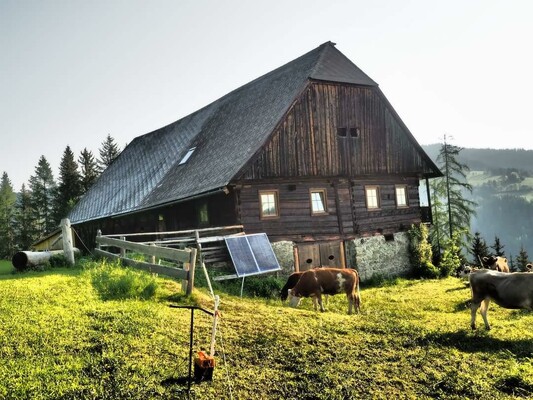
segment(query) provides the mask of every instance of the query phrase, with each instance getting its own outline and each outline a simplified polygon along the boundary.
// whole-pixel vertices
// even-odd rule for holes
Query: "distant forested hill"
[[[533,261],[533,150],[511,149],[502,150],[490,149],[476,149],[464,148],[459,155],[458,160],[470,168],[467,179],[474,189],[472,195],[467,196],[477,202],[476,214],[471,224],[472,233],[479,232],[489,246],[493,246],[496,235],[505,246],[504,250],[506,257],[514,259],[522,249],[526,251],[530,261]],[[421,146],[435,162],[442,144]]]
[[[460,153],[458,160],[462,163],[466,164],[474,171],[489,171],[501,168],[504,169],[519,169],[533,172],[533,150],[513,149],[484,149],[464,148]],[[436,160],[442,144],[432,144],[430,145],[423,145],[422,147],[431,158],[432,160]]]

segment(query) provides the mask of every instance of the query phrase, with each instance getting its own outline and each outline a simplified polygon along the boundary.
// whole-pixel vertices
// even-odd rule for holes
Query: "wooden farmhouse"
[[[431,221],[428,204],[421,206],[421,198],[430,198],[424,188],[430,178],[443,175],[423,150],[374,81],[338,50],[332,42],[327,43],[231,92],[201,109],[169,125],[134,139],[78,203],[69,216],[75,229],[87,243],[93,243],[97,228],[105,234],[170,231],[239,225],[248,233],[266,232],[282,262],[300,270],[322,265],[339,265],[358,268],[364,278],[376,273],[403,273],[408,267],[406,232],[412,225]],[[386,264],[391,270],[379,270]]]

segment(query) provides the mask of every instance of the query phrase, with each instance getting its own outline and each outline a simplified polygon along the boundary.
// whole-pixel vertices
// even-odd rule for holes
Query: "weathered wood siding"
[[[343,235],[353,235],[353,224],[351,214],[350,190],[349,185],[325,180],[316,180],[312,182],[277,182],[245,185],[239,189],[239,223],[243,225],[246,233],[266,232],[271,240],[290,240],[297,241],[338,239]],[[261,219],[260,213],[259,190],[278,190],[280,218]],[[310,189],[325,189],[328,213],[324,215],[311,215]]]
[[[366,180],[319,180],[299,182],[275,182],[245,185],[237,191],[239,200],[238,213],[239,222],[247,233],[266,232],[271,240],[289,240],[302,243],[309,241],[324,240],[346,240],[361,236],[390,233],[408,230],[412,224],[420,223],[420,214],[418,188],[418,183],[416,179],[404,180],[389,178],[384,181]],[[280,217],[271,219],[261,219],[260,214],[259,193],[263,190],[278,190]],[[328,211],[327,215],[311,215],[310,188],[317,189],[326,189]],[[380,208],[375,210],[367,209],[365,195],[365,185],[379,186]],[[397,208],[396,201],[395,188],[397,184],[407,185],[408,207]]]
[[[416,174],[431,172],[423,156],[423,151],[415,145],[407,131],[380,91],[374,88],[316,82],[311,84],[302,96],[289,111],[261,152],[243,171],[243,179],[260,179],[276,177],[342,176],[355,177],[363,175]],[[339,136],[338,129],[346,129],[346,136]]]
[[[353,205],[355,230],[356,234],[363,236],[376,233],[387,234],[408,230],[412,224],[417,224],[421,222],[421,217],[419,205],[418,180],[403,181],[402,184],[407,184],[408,206],[399,208],[396,206],[395,185],[393,182],[359,181],[353,185],[352,190]],[[380,201],[380,205],[379,209],[373,210],[369,210],[366,205],[365,196],[365,185],[375,185],[379,187]]]

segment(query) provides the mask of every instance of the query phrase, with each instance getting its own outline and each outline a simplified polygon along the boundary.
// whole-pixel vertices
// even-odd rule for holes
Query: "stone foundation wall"
[[[347,266],[358,270],[362,281],[370,279],[375,275],[381,276],[387,278],[407,275],[411,270],[408,251],[409,241],[406,231],[393,234],[393,240],[387,240],[382,235],[365,238],[361,238],[345,242],[346,248]]]
[[[393,234],[393,240],[387,240],[382,235],[365,238],[361,238],[350,241],[345,241],[346,261],[346,266],[350,268],[354,268],[358,270],[362,281],[369,280],[375,275],[388,278],[408,275],[411,270],[408,253],[409,240],[406,232],[401,232]],[[272,247],[275,254],[282,269],[281,274],[288,275],[295,271],[294,252],[294,243],[289,241],[272,242]]]
[[[293,246],[294,248],[294,243],[290,241],[280,241],[278,242],[271,243],[275,255],[282,269],[281,273],[284,275],[290,275],[295,270],[294,253]]]

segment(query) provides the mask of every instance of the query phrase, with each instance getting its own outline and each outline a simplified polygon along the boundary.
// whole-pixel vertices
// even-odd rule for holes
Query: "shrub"
[[[439,270],[432,264],[432,248],[429,239],[429,231],[426,225],[421,224],[417,226],[413,224],[411,228],[408,232],[409,242],[409,257],[411,264],[413,267],[413,273],[415,277],[426,278],[435,278],[439,276]]]
[[[93,268],[88,269],[88,273],[92,284],[103,300],[114,300],[134,298],[135,299],[150,299],[154,297],[158,286],[155,276],[143,271],[138,271],[128,267],[122,267],[119,261],[109,264],[104,261],[101,264]]]

